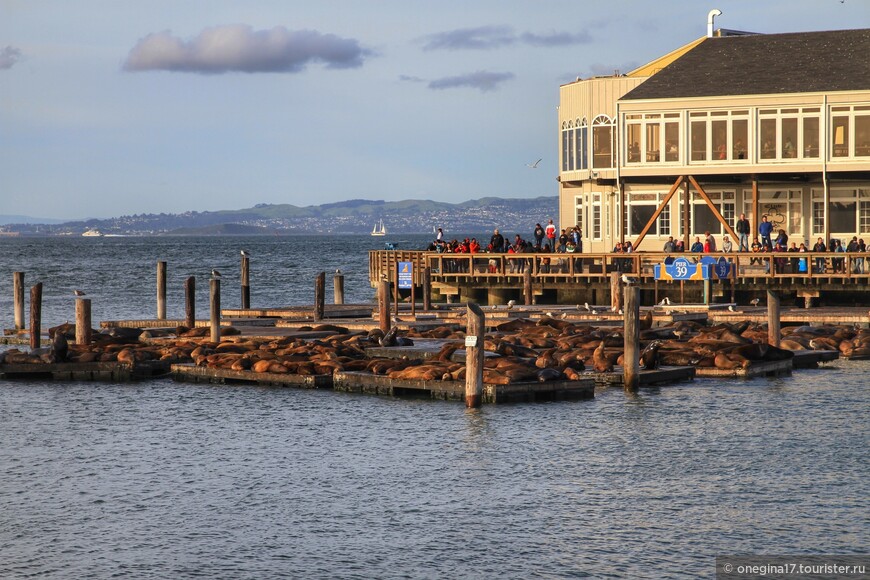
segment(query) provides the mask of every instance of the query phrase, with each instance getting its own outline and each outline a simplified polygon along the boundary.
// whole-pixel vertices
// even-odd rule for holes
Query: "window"
[[[824,203],[819,201],[812,201],[812,227],[814,236],[819,236],[824,234]]]
[[[679,113],[649,113],[647,114],[634,114],[626,116],[626,157],[627,163],[651,163],[674,162],[679,161],[680,139],[680,130]]]
[[[599,115],[593,120],[592,127],[592,167],[596,169],[611,168],[616,166],[615,162],[614,153],[616,149],[614,145],[614,120],[605,115]]]
[[[838,106],[832,107],[831,133],[832,143],[831,158],[854,157],[870,157],[870,106],[866,105],[858,106]]]
[[[692,230],[694,235],[702,235],[708,231],[714,234],[721,235],[725,233],[724,227],[704,200],[699,194],[694,194],[692,202]],[[708,196],[717,210],[730,225],[734,223],[735,209],[735,195],[733,191],[725,192],[707,192]]]
[[[601,239],[601,193],[594,193],[592,196],[592,209],[591,238],[597,240]]]
[[[736,110],[734,111],[694,111],[690,113],[690,119],[691,161],[696,162],[704,161],[723,162],[746,160],[748,156],[747,146],[748,140],[749,110]]]
[[[586,118],[563,122],[562,126],[562,171],[565,172],[588,168],[587,145],[587,134]]]
[[[819,141],[820,107],[801,108],[765,109],[759,111],[759,158],[765,160],[783,160],[813,158],[819,158]]]
[[[583,208],[583,195],[579,195],[575,197],[575,225],[580,227],[581,232],[586,232],[586,225],[584,217]]]

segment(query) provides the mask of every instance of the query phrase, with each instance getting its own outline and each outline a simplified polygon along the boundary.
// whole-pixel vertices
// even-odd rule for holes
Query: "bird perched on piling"
[[[214,269],[211,271],[211,275],[213,279],[219,279],[222,277],[220,272],[215,269]]]
[[[507,309],[512,309],[516,303],[515,300],[512,299],[507,302]]]
[[[637,278],[630,277],[625,274],[621,275],[621,280],[624,284],[629,285],[637,283]]]
[[[244,257],[250,257],[250,253],[247,250],[243,249],[240,252],[240,254]]]
[[[335,272],[336,275],[340,275],[342,273],[340,269],[336,269]]]
[[[75,289],[74,288],[73,293],[76,297],[81,297],[86,296],[86,293],[81,290],[77,289]]]
[[[759,298],[755,298],[751,300],[750,303],[753,306],[758,306],[759,302],[760,304],[760,300]]]

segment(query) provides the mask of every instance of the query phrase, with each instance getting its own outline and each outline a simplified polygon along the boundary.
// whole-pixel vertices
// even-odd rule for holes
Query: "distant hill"
[[[93,219],[55,224],[39,224],[39,233],[74,235],[95,228],[105,234],[147,235],[166,234],[221,235],[346,233],[351,234],[370,233],[375,223],[382,219],[389,234],[432,232],[434,227],[444,227],[447,232],[485,232],[498,227],[509,233],[530,234],[536,222],[546,223],[546,219],[558,217],[558,196],[523,199],[487,197],[456,204],[427,200],[409,200],[393,202],[357,199],[314,206],[301,207],[288,204],[259,204],[251,208],[208,212],[187,212],[179,214],[139,214],[107,219]],[[36,225],[22,222],[3,227],[7,231],[34,233]]]

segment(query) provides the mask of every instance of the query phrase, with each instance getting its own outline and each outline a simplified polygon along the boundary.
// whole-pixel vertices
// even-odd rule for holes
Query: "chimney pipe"
[[[707,37],[712,38],[714,34],[714,18],[723,14],[719,9],[713,9],[708,13],[707,26]]]

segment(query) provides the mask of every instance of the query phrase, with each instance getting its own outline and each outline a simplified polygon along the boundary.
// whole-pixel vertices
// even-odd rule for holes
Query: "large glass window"
[[[637,163],[641,162],[642,123],[631,123],[627,125],[627,161],[630,163]]]
[[[763,160],[783,160],[819,157],[819,145],[820,107],[807,107],[803,108],[765,109],[759,110],[759,157]]]
[[[843,200],[831,200],[829,206],[829,220],[831,232],[838,233],[851,233],[856,231],[856,202],[853,200],[849,201]]]
[[[648,163],[675,162],[679,161],[680,141],[680,132],[679,113],[631,114],[626,116],[626,157],[627,163]]]
[[[744,160],[748,159],[747,145],[748,141],[749,110],[735,110],[733,111],[692,111],[690,115],[691,162],[705,161],[722,162]]]
[[[628,205],[626,231],[630,236],[638,236],[649,221],[665,197],[666,193],[635,193],[630,196]],[[670,207],[666,205],[648,232],[649,235],[658,236],[665,236],[670,235]]]
[[[803,134],[804,158],[819,158],[819,117],[804,117],[803,122]]]
[[[592,127],[592,167],[595,169],[610,168],[615,167],[615,160],[613,154],[615,150],[613,139],[614,135],[614,123],[612,119],[604,115],[600,115],[593,120]]]
[[[691,161],[704,161],[708,158],[706,154],[707,148],[707,144],[706,129],[707,125],[706,121],[693,121],[691,123],[691,141],[692,145],[691,152]]]
[[[870,107],[856,107],[856,111],[863,111],[859,113],[855,113],[855,156],[864,157],[870,156],[870,111]]]
[[[760,120],[760,159],[776,159],[776,143],[778,142],[777,133],[777,123],[775,118],[764,118]]]
[[[702,235],[708,231],[717,235],[722,235],[725,231],[724,227],[700,195],[695,193],[692,206],[692,227],[693,235]],[[733,227],[735,212],[735,194],[732,190],[724,192],[706,192],[716,209],[729,224]]]
[[[849,157],[849,117],[844,115],[834,115],[832,119],[831,133],[832,137],[832,157]]]
[[[587,143],[587,135],[588,137],[586,122],[585,118],[572,121],[563,122],[562,127],[562,171],[572,171],[588,168]]]

